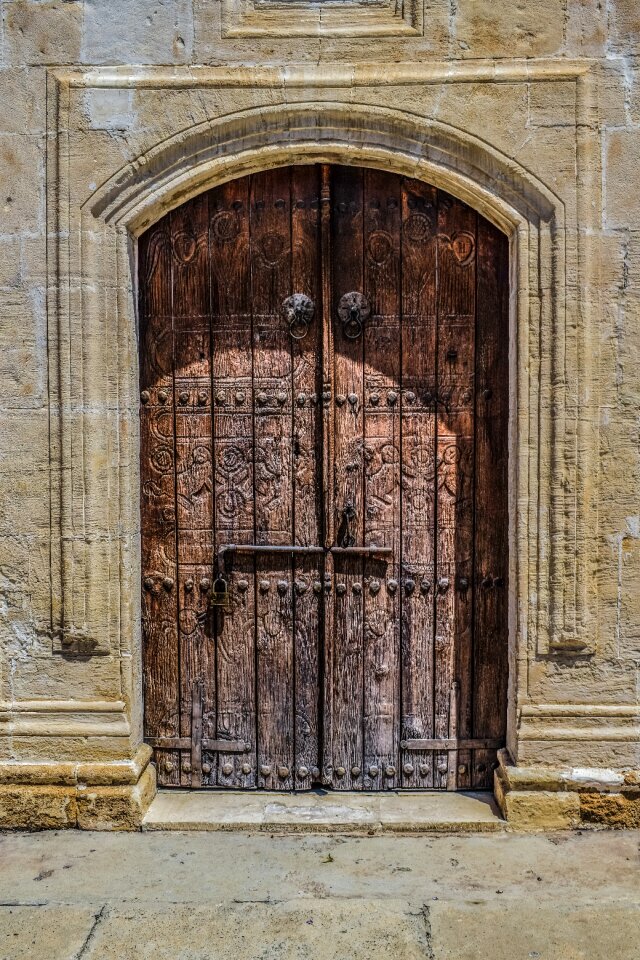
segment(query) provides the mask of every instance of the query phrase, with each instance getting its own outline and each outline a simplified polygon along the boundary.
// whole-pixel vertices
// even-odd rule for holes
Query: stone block
[[[2,9],[5,59],[6,65],[67,64],[77,62],[80,54],[81,32],[83,9],[83,0],[5,0]]]
[[[501,792],[496,788],[496,798],[504,816],[511,828],[518,830],[556,830],[578,827],[580,820],[580,802],[577,794],[568,792],[535,790],[531,791],[513,791]]]
[[[107,5],[101,0],[86,0],[81,54],[79,58],[81,62],[95,64],[118,63],[148,64],[187,63],[191,61],[193,36],[192,7],[190,0],[137,0],[136,4],[128,0],[112,0]]]
[[[25,830],[58,829],[77,826],[77,815],[76,792],[75,787],[37,786],[33,785],[0,785],[0,829],[18,829]]]
[[[452,44],[458,55],[465,57],[503,57],[508,50],[511,57],[532,57],[559,53],[562,49],[564,40],[565,0],[520,0],[507,4],[498,4],[491,0],[458,0],[452,22]]]
[[[558,82],[554,81],[540,81],[529,84],[529,110],[528,125],[535,127],[575,127],[576,96],[576,87],[575,82],[571,81]]]
[[[638,159],[640,155],[640,129],[628,129],[607,131],[604,138],[605,146],[606,181],[604,203],[604,219],[608,229],[617,228],[627,229],[632,228],[640,222],[640,191],[628,188],[633,183],[637,173]]]
[[[83,829],[100,830],[129,830],[138,829],[156,791],[156,779],[155,766],[149,764],[143,772],[137,784],[131,786],[85,787],[79,786],[77,794],[77,826]]]
[[[610,33],[609,40],[610,45],[613,49],[627,53],[640,50],[640,6],[636,0],[610,0],[607,8],[609,13],[609,29]]]
[[[0,187],[0,221],[2,234],[40,233],[44,228],[45,203],[44,142],[42,138],[16,134],[0,135],[0,169],[2,176]]]
[[[579,795],[581,820],[586,824],[595,824],[622,829],[640,829],[640,793],[636,791],[632,794],[614,793],[594,793],[583,793]]]

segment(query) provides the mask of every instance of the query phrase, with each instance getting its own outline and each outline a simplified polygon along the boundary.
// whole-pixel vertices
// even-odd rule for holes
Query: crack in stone
[[[107,915],[107,906],[105,903],[101,908],[98,913],[94,915],[94,920],[82,946],[77,954],[75,955],[74,960],[80,960],[87,955],[87,952],[95,936],[96,930]]]
[[[435,954],[433,948],[432,934],[430,914],[430,909],[428,905],[424,904],[422,907],[421,914],[424,923],[426,954],[427,960],[436,960]]]

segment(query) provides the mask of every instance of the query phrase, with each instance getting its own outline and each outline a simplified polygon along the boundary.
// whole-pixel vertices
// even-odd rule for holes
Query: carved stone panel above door
[[[423,0],[374,0],[370,3],[359,0],[328,0],[311,3],[300,0],[222,0],[222,38],[259,37],[314,37],[364,37],[368,36],[389,37],[409,37],[423,35]]]

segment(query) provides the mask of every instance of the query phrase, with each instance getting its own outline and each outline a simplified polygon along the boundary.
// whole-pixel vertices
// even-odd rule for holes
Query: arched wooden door
[[[504,743],[507,675],[507,572],[508,254],[506,238],[468,206],[424,183],[371,169],[309,165],[267,171],[214,188],[164,217],[140,239],[141,472],[145,735],[153,746],[161,785],[305,790],[317,783],[343,790],[490,788],[497,748]]]

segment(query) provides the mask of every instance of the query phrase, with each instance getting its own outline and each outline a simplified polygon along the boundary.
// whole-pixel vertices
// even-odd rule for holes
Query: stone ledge
[[[548,767],[518,767],[513,764],[507,751],[502,749],[499,753],[499,766],[495,773],[494,790],[497,803],[510,828],[517,830],[545,830],[582,828],[595,825],[616,828],[640,828],[640,770],[617,771],[604,768],[576,768],[560,769]]]
[[[32,830],[74,828],[97,830],[133,830],[138,829],[156,791],[155,767],[147,762],[137,782],[111,785],[89,785],[79,782],[74,785],[58,785],[51,783],[5,783],[0,785],[0,829]]]

